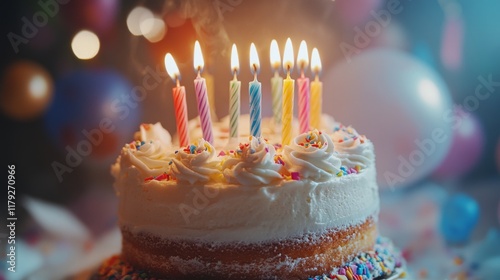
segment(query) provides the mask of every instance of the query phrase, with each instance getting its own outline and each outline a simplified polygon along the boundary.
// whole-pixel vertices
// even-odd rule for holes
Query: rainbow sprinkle
[[[171,179],[170,175],[164,172],[164,173],[159,175],[155,177],[156,176],[151,176],[144,179],[145,182],[148,182],[153,180],[160,181],[169,181]]]
[[[199,143],[197,142],[193,144],[185,146],[182,150],[176,150],[175,153],[176,154],[180,152],[183,152],[187,154],[199,154],[205,151],[212,152],[213,148],[208,142],[204,141],[203,144],[204,145],[199,145]]]
[[[306,135],[303,142],[299,142],[298,144],[306,148],[312,147],[317,148],[319,149],[328,144],[327,142],[321,142],[319,138],[322,133],[323,132],[316,130],[312,130],[314,131],[309,131]]]
[[[399,252],[393,248],[392,244],[387,238],[379,237],[372,251],[361,253],[343,266],[335,269],[330,273],[308,278],[308,280],[362,280],[377,279],[382,280],[394,276],[397,270],[400,276],[404,276],[405,272],[403,270],[404,266],[403,259],[399,256]],[[125,261],[118,255],[116,255],[106,260],[97,271],[90,279],[160,279],[155,277],[151,273],[143,270],[136,269],[131,265]]]

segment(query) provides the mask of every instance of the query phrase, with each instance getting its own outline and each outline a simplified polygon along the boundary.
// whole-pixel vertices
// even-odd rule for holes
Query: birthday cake
[[[190,121],[191,143],[181,147],[172,142],[170,134],[159,124],[143,124],[132,142],[125,145],[112,169],[115,190],[119,200],[119,223],[123,238],[121,255],[108,260],[100,269],[96,278],[135,276],[146,278],[183,279],[309,279],[388,279],[396,279],[401,273],[402,261],[388,240],[378,237],[377,226],[379,202],[373,145],[365,136],[358,134],[354,128],[342,125],[323,115],[321,127],[296,136],[290,144],[281,146],[272,120],[263,118],[263,135],[269,134],[269,138],[242,135],[239,139],[228,139],[227,119],[214,124],[214,145],[197,136],[199,121]],[[241,124],[247,123],[248,116],[242,116]]]

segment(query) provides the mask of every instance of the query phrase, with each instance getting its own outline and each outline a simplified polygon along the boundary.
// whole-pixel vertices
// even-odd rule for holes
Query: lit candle
[[[322,83],[319,79],[319,73],[321,72],[322,68],[320,57],[317,49],[315,47],[312,52],[311,59],[311,71],[315,74],[315,78],[311,85],[311,106],[310,110],[311,114],[311,127],[318,129],[320,128],[322,111]]]
[[[197,76],[194,81],[195,90],[200,121],[203,134],[203,138],[210,143],[213,144],[213,139],[212,126],[210,112],[210,108],[207,95],[207,88],[205,79],[201,75],[204,66],[204,62],[199,42],[196,40],[194,48],[194,68],[196,73],[197,71]]]
[[[179,137],[179,143],[181,147],[189,145],[189,139],[187,127],[188,121],[186,98],[185,87],[180,85],[180,73],[178,68],[171,54],[167,53],[164,60],[166,69],[169,75],[176,84],[176,85],[172,90],[176,120],[177,128],[177,133]]]
[[[293,108],[294,90],[294,80],[290,78],[290,73],[294,66],[294,60],[293,47],[290,38],[288,38],[285,45],[284,55],[283,62],[283,67],[287,74],[286,78],[283,82],[283,115],[282,120],[283,124],[282,129],[282,145],[286,145],[290,144],[292,135]]]
[[[270,58],[271,66],[274,71],[274,77],[271,78],[272,105],[274,119],[275,125],[275,130],[280,129],[280,127],[282,116],[282,98],[283,78],[279,74],[281,66],[281,59],[279,50],[278,45],[276,40],[272,40],[270,48]]]
[[[309,78],[304,76],[304,73],[309,65],[308,51],[306,43],[303,39],[300,44],[297,59],[297,64],[300,71],[300,78],[297,79],[298,88],[299,92],[298,95],[299,99],[298,101],[299,113],[298,111],[300,134],[305,133],[309,131],[310,111],[310,89],[309,84],[310,82]]]
[[[257,79],[257,75],[260,69],[260,65],[258,56],[256,48],[252,42],[250,49],[250,71],[254,76],[254,80],[249,83],[250,109],[250,134],[255,137],[261,137],[261,95],[262,97],[261,88],[261,83]]]
[[[239,138],[238,124],[239,126],[240,104],[240,94],[241,82],[237,80],[237,75],[239,71],[239,60],[236,46],[237,45],[233,44],[231,54],[231,69],[233,76],[233,80],[229,83],[230,97],[230,106],[229,110],[230,114],[230,138]]]

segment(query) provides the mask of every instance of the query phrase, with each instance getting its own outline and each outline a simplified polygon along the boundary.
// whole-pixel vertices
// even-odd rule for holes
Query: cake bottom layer
[[[339,267],[337,267],[328,273],[312,277],[302,278],[304,280],[342,280],[361,279],[365,280],[369,279],[386,280],[406,279],[406,275],[404,261],[401,257],[398,250],[394,248],[391,242],[387,238],[379,237],[373,249],[369,251],[360,253],[354,257],[348,262]],[[152,272],[138,269],[123,259],[123,256],[113,256],[103,263],[96,274],[91,278],[92,280],[115,279],[162,279]],[[230,277],[226,276],[220,279],[227,279]],[[279,278],[282,279],[292,279],[290,278]]]
[[[150,234],[133,234],[127,227],[122,227],[123,241],[122,258],[134,267],[153,272],[159,277],[167,279],[306,279],[311,276],[330,272],[346,263],[359,253],[373,250],[377,235],[376,224],[372,218],[368,218],[364,223],[339,230],[331,230],[318,234],[309,234],[296,238],[279,241],[254,244],[225,243],[221,244],[200,243],[189,241],[166,240]]]

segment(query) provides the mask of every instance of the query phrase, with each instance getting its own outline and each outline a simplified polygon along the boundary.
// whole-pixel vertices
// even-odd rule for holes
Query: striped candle
[[[230,83],[230,138],[239,138],[239,126],[240,104],[240,95],[241,81],[236,80],[236,75]]]
[[[321,71],[321,63],[318,51],[315,47],[312,52],[311,59],[311,70],[315,75],[315,80],[311,84],[311,101],[310,99],[311,105],[310,109],[311,117],[311,127],[314,129],[320,129],[321,122],[322,108],[322,83],[319,79],[319,74]]]
[[[275,125],[275,129],[278,129],[282,122],[282,97],[283,79],[279,74],[277,70],[274,75],[271,79],[272,104],[273,113]]]
[[[281,59],[279,50],[278,45],[276,40],[272,40],[270,48],[270,58],[271,66],[274,71],[274,77],[271,78],[272,107],[274,119],[275,127],[275,131],[281,130],[282,116],[282,96],[283,78],[279,75],[279,71],[281,67]]]
[[[310,110],[311,116],[310,123],[312,128],[315,129],[320,129],[321,122],[322,108],[322,83],[323,82],[319,81],[318,75],[316,75],[315,79],[311,84],[311,105]]]
[[[282,145],[288,145],[291,143],[292,133],[293,109],[294,97],[294,92],[295,80],[291,79],[289,73],[288,73],[286,78],[283,82],[283,113],[282,122],[283,120],[282,129]]]
[[[283,83],[283,115],[282,122],[283,120],[282,131],[282,146],[291,144],[292,134],[293,108],[294,98],[294,80],[290,78],[290,73],[293,69],[294,65],[293,52],[293,47],[290,38],[288,38],[285,45],[283,64],[283,68],[287,71],[287,76]]]
[[[257,79],[257,75],[260,69],[259,60],[255,45],[252,42],[250,49],[250,69],[255,79],[251,82],[249,82],[250,111],[250,134],[255,137],[261,137],[261,95],[262,97],[261,88],[261,83]]]
[[[214,141],[212,130],[212,125],[211,121],[210,108],[208,101],[206,82],[204,78],[200,76],[199,72],[197,77],[194,81],[195,91],[197,100],[197,104],[200,120],[200,122],[203,134],[203,138],[208,142],[213,145]]]
[[[298,104],[299,110],[298,114],[299,120],[299,130],[301,134],[309,131],[310,111],[310,81],[308,77],[304,77],[303,72],[300,78],[297,79],[298,89],[299,90],[298,97],[299,97]]]
[[[174,103],[174,108],[176,117],[177,133],[179,138],[179,142],[180,146],[187,146],[189,143],[189,137],[187,132],[187,128],[188,120],[186,98],[185,87],[180,85],[180,73],[175,61],[170,53],[167,53],[165,57],[165,66],[167,71],[169,75],[176,84],[172,91]]]
[[[231,58],[231,69],[233,73],[233,79],[230,83],[229,89],[230,91],[230,106],[229,110],[230,114],[230,137],[238,139],[239,135],[239,128],[238,130],[239,125],[240,105],[240,94],[241,82],[237,80],[237,74],[239,70],[239,62],[237,50],[234,43],[232,47]]]
[[[179,145],[182,147],[189,145],[189,139],[187,126],[188,122],[187,123],[188,116],[187,112],[186,95],[184,86],[179,86],[179,83],[177,81],[177,86],[173,88],[172,93],[173,91],[174,106],[176,117],[177,131],[179,138]]]
[[[194,81],[194,84],[197,101],[197,105],[200,119],[200,122],[203,134],[203,138],[208,142],[213,145],[214,141],[212,130],[212,125],[210,112],[210,108],[207,95],[207,88],[205,79],[201,75],[204,66],[204,62],[200,46],[198,41],[196,40],[194,50],[194,68],[197,73],[197,76]]]
[[[309,63],[308,56],[307,46],[305,41],[302,41],[299,48],[297,59],[297,64],[299,67],[301,73],[301,77],[297,79],[299,94],[298,92],[299,98],[298,102],[299,110],[298,114],[299,120],[299,124],[300,134],[305,133],[309,131],[310,111],[310,95],[309,78],[304,76],[304,73],[307,68]]]

